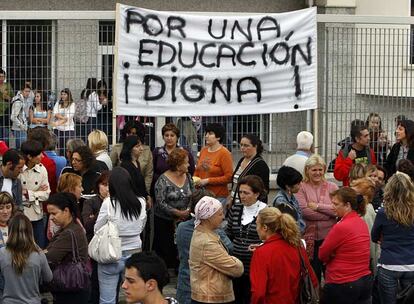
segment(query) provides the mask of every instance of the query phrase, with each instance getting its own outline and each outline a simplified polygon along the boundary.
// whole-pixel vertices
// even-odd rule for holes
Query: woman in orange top
[[[215,194],[216,198],[224,205],[229,194],[228,185],[231,181],[233,170],[233,162],[231,153],[222,145],[222,141],[225,140],[225,130],[223,126],[216,123],[206,125],[205,134],[206,147],[202,148],[194,175],[201,179],[195,182],[196,187],[204,187]]]

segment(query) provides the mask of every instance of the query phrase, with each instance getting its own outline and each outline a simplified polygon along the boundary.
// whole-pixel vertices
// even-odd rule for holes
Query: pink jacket
[[[302,211],[302,215],[308,227],[312,223],[316,224],[316,233],[315,240],[324,240],[329,231],[336,222],[336,216],[333,211],[330,197],[330,193],[338,189],[337,185],[331,182],[326,181],[318,187],[313,186],[311,183],[301,183],[300,190],[295,196],[299,202],[300,207]],[[318,210],[314,211],[307,206],[308,202],[314,202],[318,204]],[[320,193],[324,187],[326,190],[325,194]],[[322,196],[322,202],[320,200]]]

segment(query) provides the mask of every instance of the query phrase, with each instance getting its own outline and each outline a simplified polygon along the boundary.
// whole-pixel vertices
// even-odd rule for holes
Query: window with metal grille
[[[52,21],[32,20],[13,20],[7,21],[6,34],[6,63],[8,74],[8,80],[16,91],[22,88],[26,81],[30,81],[33,88],[47,91],[51,89],[52,77]]]
[[[99,21],[99,44],[100,46],[105,45],[115,45],[115,21]]]

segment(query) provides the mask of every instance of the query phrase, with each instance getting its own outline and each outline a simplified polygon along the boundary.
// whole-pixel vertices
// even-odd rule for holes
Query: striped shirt
[[[247,275],[249,274],[250,264],[253,252],[249,251],[248,249],[250,245],[262,243],[257,233],[256,228],[256,221],[257,215],[262,208],[267,207],[265,203],[259,201],[254,204],[255,213],[251,222],[244,225],[241,224],[243,215],[244,205],[240,203],[237,203],[233,205],[228,214],[228,221],[227,225],[226,232],[228,236],[233,243],[233,255],[242,261],[244,266],[244,274]]]

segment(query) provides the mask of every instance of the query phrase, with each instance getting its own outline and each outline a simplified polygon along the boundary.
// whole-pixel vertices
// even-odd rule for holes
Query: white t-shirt
[[[7,241],[8,237],[8,226],[0,226],[0,232],[2,235],[3,240],[4,244],[5,245]]]
[[[74,120],[75,109],[75,105],[74,101],[70,106],[65,108],[61,106],[60,102],[57,102],[54,107],[53,111],[53,115],[59,114],[67,118],[67,120],[64,124],[56,126],[54,128],[60,131],[75,131]]]
[[[4,178],[3,181],[3,185],[1,191],[7,192],[12,196],[13,196],[12,189],[12,179],[8,178]]]
[[[89,96],[86,104],[87,116],[90,117],[97,117],[97,112],[102,109],[102,105],[99,101],[99,97],[95,91],[93,91]]]

